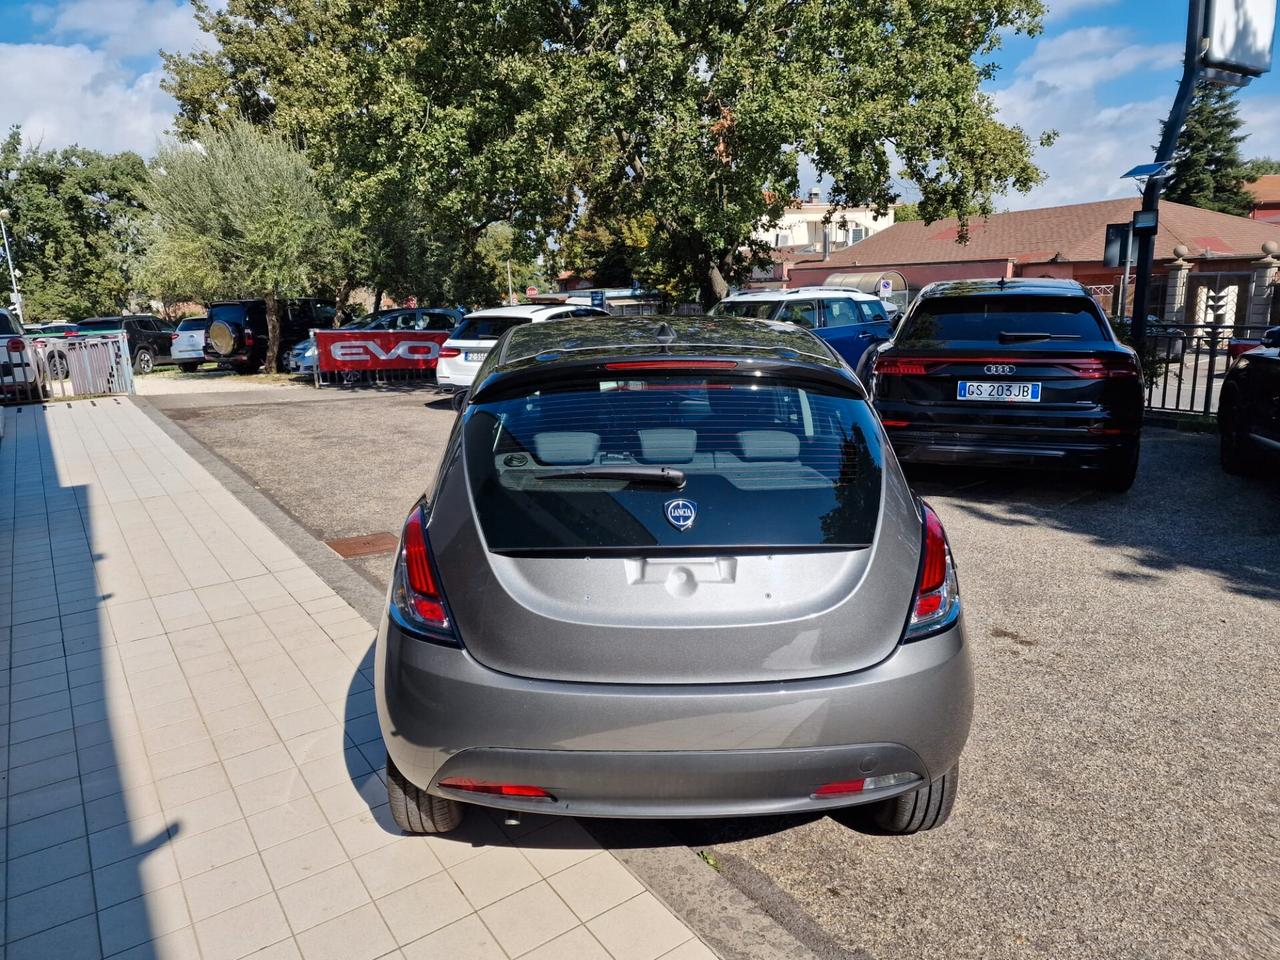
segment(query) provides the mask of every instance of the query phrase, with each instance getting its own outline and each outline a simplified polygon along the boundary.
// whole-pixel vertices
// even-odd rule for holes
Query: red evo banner
[[[314,330],[313,334],[316,343],[318,369],[323,372],[344,371],[410,370],[435,370],[441,344],[448,339],[449,333],[441,331]]]

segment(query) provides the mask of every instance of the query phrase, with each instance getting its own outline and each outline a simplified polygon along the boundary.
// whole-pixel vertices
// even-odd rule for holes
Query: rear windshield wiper
[[[669,485],[675,487],[683,486],[686,480],[686,473],[679,469],[657,465],[590,465],[551,470],[539,471],[534,475],[537,480],[583,478],[621,480]]]
[[[1055,334],[1046,332],[1014,331],[1001,331],[998,336],[999,343],[1006,343],[1029,342],[1048,340],[1077,340],[1081,339],[1080,335],[1066,334]]]

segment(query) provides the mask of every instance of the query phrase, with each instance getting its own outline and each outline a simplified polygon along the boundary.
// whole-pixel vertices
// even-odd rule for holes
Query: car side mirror
[[[1280,347],[1280,326],[1267,329],[1262,336],[1262,346],[1270,348],[1275,348]]]

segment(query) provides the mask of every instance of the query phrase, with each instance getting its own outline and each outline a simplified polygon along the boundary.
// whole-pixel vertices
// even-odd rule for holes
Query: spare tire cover
[[[239,339],[239,331],[238,326],[224,320],[215,320],[210,324],[207,336],[209,342],[217,353],[221,355],[229,355],[235,352]]]

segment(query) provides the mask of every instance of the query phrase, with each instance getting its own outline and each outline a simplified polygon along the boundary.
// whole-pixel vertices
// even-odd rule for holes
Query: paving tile
[[[473,913],[473,909],[456,885],[447,875],[441,872],[377,899],[378,908],[398,943],[402,945],[410,943]]]
[[[166,808],[179,806],[184,803],[228,789],[231,785],[220,763],[213,763],[157,781],[156,785],[161,801]]]
[[[193,928],[184,927],[112,956],[109,960],[200,960],[200,955]]]
[[[6,960],[99,960],[102,956],[100,949],[96,919],[94,916],[86,916],[25,938],[9,942],[4,948]]]
[[[350,782],[341,783],[317,792],[315,796],[326,816],[332,822],[337,822],[358,814],[362,810],[384,803],[387,799],[386,787],[382,780],[374,773],[369,773],[360,777],[356,783]]]
[[[77,837],[57,845],[9,860],[6,866],[6,894],[11,897],[27,893],[42,887],[86,873],[90,865],[87,841],[84,837]]]
[[[8,790],[11,795],[35,789],[54,783],[79,776],[79,767],[74,752],[32,763],[8,768]]]
[[[152,775],[158,781],[174,775],[191,771],[197,768],[216,763],[219,757],[211,739],[196,740],[165,751],[152,754],[149,760]]]
[[[472,858],[447,868],[451,876],[476,909],[484,907],[540,880],[537,872],[519,850],[511,847],[493,847]]]
[[[522,956],[521,960],[612,960],[609,954],[586,928],[579,926]]]
[[[243,727],[218,733],[213,737],[214,745],[220,757],[225,761],[279,743],[280,739],[273,728],[267,722],[256,725]]]
[[[438,960],[447,956],[451,960],[506,960],[506,954],[476,915],[465,918],[402,948],[406,960]]]
[[[383,804],[373,809],[366,809],[357,815],[333,824],[333,828],[348,855],[353,859],[404,839],[402,832],[392,819],[388,804]],[[416,837],[410,841],[429,850],[429,846]]]
[[[19,743],[11,744],[9,748],[9,762],[13,767],[76,752],[76,740],[74,730],[66,729]]]
[[[15,858],[54,846],[77,837],[86,836],[85,816],[81,807],[77,805],[34,819],[14,825],[7,830],[7,853],[10,858]]]
[[[255,853],[183,881],[183,885],[193,920],[198,921],[271,893],[271,883],[259,856]]]
[[[328,822],[315,799],[308,794],[248,817],[248,825],[259,849],[263,850],[324,828]]]
[[[581,920],[586,921],[632,898],[645,890],[642,884],[608,852],[599,852],[589,858],[554,875],[548,881],[552,887]]]
[[[326,827],[262,851],[262,858],[274,885],[278,889],[324,871],[348,860],[332,829]]]
[[[223,765],[233,786],[259,779],[266,776],[295,768],[294,761],[282,743],[275,743],[236,757],[223,760]]]
[[[95,907],[90,874],[85,874],[50,885],[20,896],[6,898],[6,935],[13,940],[17,940],[81,917],[93,914]]]
[[[164,888],[178,882],[180,878],[173,852],[169,846],[165,845],[138,856],[123,860],[95,870],[93,875],[96,900],[99,910]]]
[[[184,880],[241,858],[254,852],[255,848],[247,826],[241,819],[188,838],[179,837],[172,845],[181,876]]]
[[[168,841],[167,821],[161,813],[150,813],[121,824],[90,833],[89,842],[91,860],[94,867],[99,868],[118,861],[136,856],[148,849]]]
[[[103,952],[108,956],[188,926],[190,919],[181,887],[176,884],[159,890],[149,891],[144,896],[98,911],[98,923]]]
[[[440,872],[443,868],[431,850],[417,838],[405,837],[363,855],[354,860],[354,865],[371,896],[377,899],[419,880]]]
[[[646,892],[610,910],[588,922],[587,927],[616,960],[655,960],[693,936],[682,922],[651,894]]]
[[[164,810],[175,838],[189,838],[242,819],[242,812],[233,791],[226,790]]]
[[[77,806],[83,801],[79,779],[70,779],[19,794],[11,795],[8,799],[7,821],[9,825],[44,816],[71,807]]]
[[[394,949],[397,945],[375,906],[371,903],[298,934],[296,939],[305,960],[373,960]]]
[[[138,787],[127,789],[120,793],[85,803],[84,814],[90,834],[133,820],[137,820],[161,811],[159,796],[153,783]]]
[[[274,892],[239,905],[195,923],[195,930],[204,960],[237,960],[290,937],[290,930]]]
[[[368,894],[353,866],[349,863],[342,864],[277,890],[280,901],[292,929],[296,935],[329,919],[346,913],[370,901]]]
[[[538,883],[509,896],[479,911],[480,917],[503,949],[511,956],[517,956],[543,944],[578,925],[578,920],[572,912],[546,883]]]

